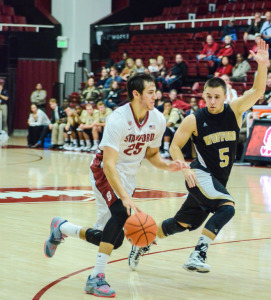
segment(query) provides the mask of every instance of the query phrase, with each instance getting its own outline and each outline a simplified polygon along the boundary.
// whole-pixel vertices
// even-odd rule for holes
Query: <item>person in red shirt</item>
[[[261,39],[261,37],[260,33],[257,33],[255,36],[255,43],[251,50],[256,54],[257,54],[257,45]],[[249,54],[247,58],[247,59],[251,60],[251,59],[253,60],[254,59],[252,55],[253,54]]]
[[[221,61],[222,57],[227,56],[230,60],[234,53],[234,49],[232,44],[232,40],[230,36],[226,35],[224,41],[224,45],[221,47],[216,56],[216,58],[214,58],[214,61],[219,62]]]
[[[223,56],[221,62],[221,64],[217,69],[214,75],[215,77],[219,77],[226,74],[226,75],[230,76],[232,73],[233,66],[229,63],[229,58],[227,56]]]
[[[177,90],[173,89],[172,89],[169,94],[169,97],[172,103],[172,107],[174,108],[178,108],[180,110],[185,110],[190,109],[190,105],[186,102],[182,100],[178,99]]]
[[[219,47],[218,43],[215,42],[211,34],[206,37],[206,42],[203,49],[199,55],[197,55],[197,60],[212,60],[214,55],[215,55],[219,48]]]

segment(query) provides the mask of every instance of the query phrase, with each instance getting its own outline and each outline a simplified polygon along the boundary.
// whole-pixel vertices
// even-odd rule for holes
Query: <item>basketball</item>
[[[157,227],[156,223],[152,217],[146,214],[141,212],[131,216],[126,220],[126,222],[124,226],[124,233],[129,242],[133,245],[140,247],[145,247],[150,245],[155,239],[157,232]]]

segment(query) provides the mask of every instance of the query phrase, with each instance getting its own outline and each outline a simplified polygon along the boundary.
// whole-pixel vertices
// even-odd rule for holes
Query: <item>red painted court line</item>
[[[94,268],[94,266],[92,266],[87,268],[79,270],[75,272],[71,273],[56,280],[47,285],[38,292],[32,299],[33,300],[38,300],[52,287],[62,281],[80,273]],[[271,238],[261,238],[257,239],[248,239],[242,240],[232,241],[217,243],[212,244],[211,246],[218,245],[234,243],[245,242],[249,242],[265,240],[270,240]],[[196,247],[194,246],[188,246],[190,247],[185,247],[181,248],[171,249],[160,251],[149,253],[144,255],[152,255],[162,253],[175,251],[189,249]],[[108,264],[119,262],[125,260],[129,259],[127,258],[123,258],[118,260],[110,261]]]

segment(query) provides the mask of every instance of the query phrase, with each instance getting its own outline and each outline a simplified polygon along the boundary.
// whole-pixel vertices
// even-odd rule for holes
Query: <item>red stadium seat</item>
[[[2,10],[2,14],[8,16],[13,16],[15,15],[14,10],[14,8],[10,6],[4,5],[3,5],[1,9]]]
[[[3,16],[0,15],[0,23],[13,23],[12,20],[11,16],[5,16],[1,15]],[[9,30],[9,26],[3,26],[2,29],[2,31],[7,31]]]
[[[188,77],[197,77],[198,75],[198,71],[197,67],[189,66],[188,64],[188,75],[187,73]]]

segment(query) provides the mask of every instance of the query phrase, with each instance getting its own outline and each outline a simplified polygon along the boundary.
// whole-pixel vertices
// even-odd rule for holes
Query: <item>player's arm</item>
[[[173,172],[175,172],[179,171],[184,168],[190,168],[189,165],[184,162],[176,161],[167,161],[162,158],[158,148],[152,148],[148,147],[146,152],[145,157],[151,164],[157,168]]]
[[[177,161],[184,162],[185,162],[185,160],[183,154],[181,150],[188,141],[191,138],[192,134],[197,132],[196,123],[196,119],[194,115],[195,114],[192,114],[188,116],[183,120],[175,134],[169,150],[170,153],[172,158]],[[190,188],[191,187],[195,187],[197,183],[197,180],[195,174],[192,170],[188,169],[182,169],[183,174]]]
[[[257,74],[254,81],[252,88],[244,93],[244,95],[231,102],[230,105],[236,116],[239,126],[241,125],[241,117],[243,113],[252,107],[265,92],[267,76],[267,67],[269,62],[269,58],[268,45],[262,39],[257,45],[258,50],[256,55],[251,49],[250,53],[257,62],[258,66]]]
[[[118,152],[114,149],[110,147],[106,146],[105,145],[103,152],[103,169],[107,179],[109,183],[112,188],[120,198],[122,200],[123,204],[127,209],[127,212],[129,216],[130,214],[130,209],[134,210],[136,212],[140,212],[140,210],[135,204],[123,186],[118,172],[116,168],[116,164],[118,159]]]

